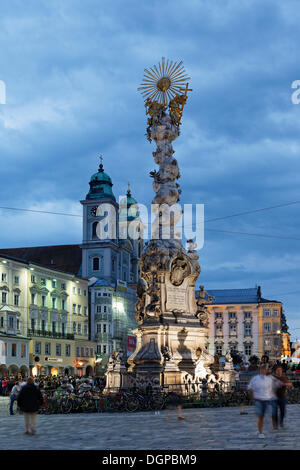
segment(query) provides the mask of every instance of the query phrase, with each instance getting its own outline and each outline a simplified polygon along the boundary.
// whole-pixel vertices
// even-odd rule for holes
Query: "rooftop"
[[[281,303],[275,300],[270,300],[266,299],[261,296],[261,287],[259,286],[254,288],[236,289],[211,289],[207,290],[208,294],[214,297],[213,304],[249,304],[268,303],[272,302]],[[198,292],[196,292],[196,297],[198,297]]]
[[[36,263],[48,268],[79,276],[82,259],[82,254],[80,245],[56,245],[52,246],[46,246],[26,247],[20,248],[0,249],[0,255],[6,255],[19,261]]]

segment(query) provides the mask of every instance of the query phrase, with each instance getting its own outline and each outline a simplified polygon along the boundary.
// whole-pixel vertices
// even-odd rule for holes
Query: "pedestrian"
[[[284,419],[286,412],[285,413],[286,407],[286,388],[292,386],[292,384],[288,379],[283,373],[283,369],[280,365],[275,369],[274,374],[275,378],[281,382],[281,386],[277,388],[276,393],[277,398],[276,403],[277,404],[276,419],[278,424],[278,412],[279,410],[280,417],[279,424],[280,422],[280,427],[284,427],[283,425]]]
[[[254,399],[255,408],[258,422],[258,437],[262,439],[265,437],[263,433],[263,425],[265,413],[268,407],[270,406],[272,410],[272,417],[273,429],[277,431],[277,419],[276,390],[281,384],[272,374],[267,375],[268,371],[267,363],[260,366],[260,371],[259,375],[255,375],[251,380],[248,386],[252,399]]]
[[[17,400],[18,396],[19,393],[21,388],[18,380],[13,387],[11,391],[10,400],[10,405],[9,412],[10,410],[10,415],[14,415],[13,409],[13,405],[16,400]]]
[[[37,418],[37,413],[39,408],[43,403],[43,398],[39,388],[35,386],[33,378],[29,377],[27,380],[27,384],[21,388],[17,399],[19,407],[24,414],[25,426],[25,434],[35,434],[35,430]]]
[[[6,396],[7,386],[7,380],[4,378],[2,381],[2,396]]]

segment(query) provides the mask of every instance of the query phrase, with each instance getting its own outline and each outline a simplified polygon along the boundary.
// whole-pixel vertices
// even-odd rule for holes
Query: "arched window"
[[[94,258],[93,259],[93,271],[99,271],[100,263],[99,259],[100,258],[96,257]]]
[[[94,239],[98,238],[97,233],[97,228],[98,222],[94,222],[92,225],[92,239]]]

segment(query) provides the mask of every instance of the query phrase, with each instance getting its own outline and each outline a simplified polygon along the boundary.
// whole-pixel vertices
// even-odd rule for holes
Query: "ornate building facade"
[[[272,360],[280,359],[281,355],[282,337],[281,320],[282,310],[282,303],[274,300],[269,300],[262,297],[261,292],[261,287],[246,289],[234,289],[208,290],[207,293],[213,297],[213,303],[207,305],[209,313],[209,352],[212,354],[224,355],[227,349],[244,354],[248,357],[255,354],[259,357],[266,353]]]
[[[6,373],[31,375],[56,375],[65,373],[82,375],[92,373],[94,369],[95,355],[95,344],[89,341],[88,320],[88,281],[71,274],[60,271],[35,263],[1,254],[0,259],[0,288],[1,292],[0,323],[1,340],[7,345],[2,348],[6,353],[6,358],[2,354],[1,363],[2,376]]]

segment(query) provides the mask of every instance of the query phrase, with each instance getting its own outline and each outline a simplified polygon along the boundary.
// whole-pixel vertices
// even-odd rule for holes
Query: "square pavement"
[[[256,418],[253,407],[246,407],[247,415],[240,415],[240,407],[221,408],[183,409],[184,420],[179,421],[176,410],[162,411],[158,414],[151,412],[121,413],[104,413],[57,415],[38,415],[37,434],[33,436],[24,434],[24,419],[22,415],[9,416],[7,403],[0,407],[1,424],[0,437],[0,449],[27,450],[135,450],[139,449],[150,450],[179,450],[230,449],[243,450],[300,449],[299,435],[300,421],[300,405],[288,405],[285,429],[272,432],[270,411],[266,414],[264,426],[265,439],[258,439],[257,435]]]

